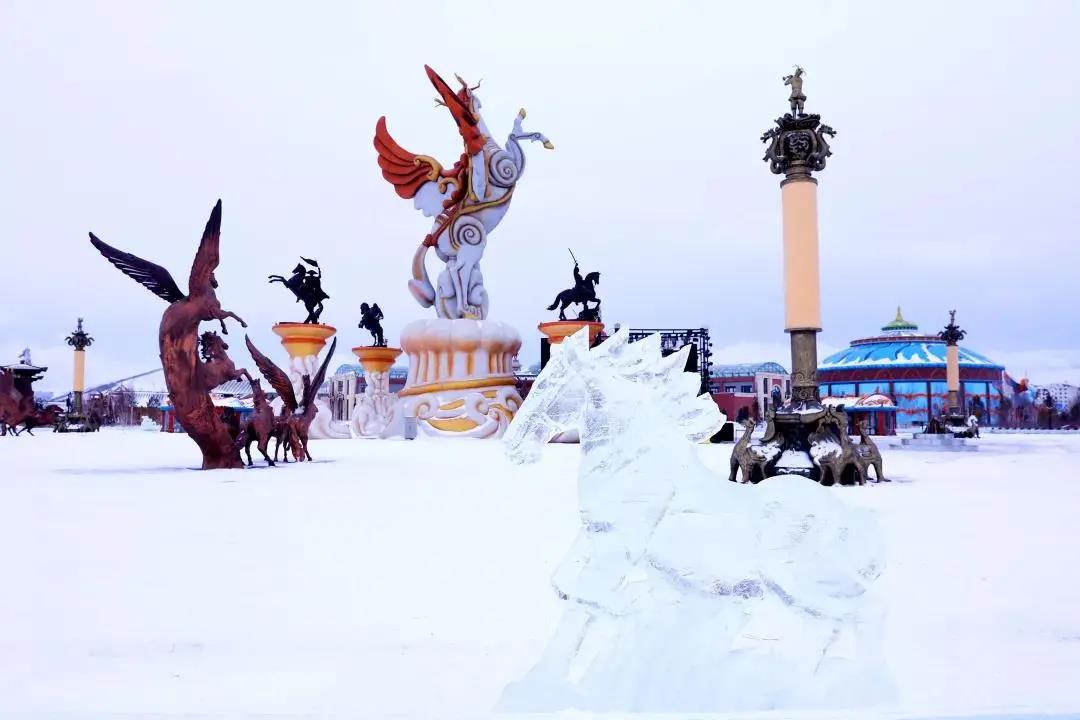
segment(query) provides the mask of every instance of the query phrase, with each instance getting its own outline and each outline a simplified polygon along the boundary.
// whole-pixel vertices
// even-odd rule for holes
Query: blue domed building
[[[920,333],[918,326],[905,320],[898,307],[896,319],[884,326],[880,334],[851,341],[850,347],[826,357],[818,366],[818,379],[822,396],[837,398],[851,397],[853,406],[858,399],[874,394],[886,395],[897,407],[895,423],[900,426],[922,426],[943,409],[947,399],[945,343],[937,335]],[[1001,403],[1004,368],[990,359],[961,344],[959,348],[961,406],[968,412],[977,415],[984,426],[997,423]]]

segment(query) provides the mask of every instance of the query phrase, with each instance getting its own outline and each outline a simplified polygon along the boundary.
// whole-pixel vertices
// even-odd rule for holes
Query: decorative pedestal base
[[[589,334],[590,348],[604,328],[603,323],[597,322],[576,320],[541,322],[537,328],[548,338],[553,350],[567,338],[587,326]]]
[[[96,413],[88,413],[84,407],[83,389],[73,391],[73,401],[71,411],[63,414],[54,427],[54,431],[59,433],[74,432],[95,432],[100,430],[101,423],[100,416]],[[84,352],[77,352],[75,357],[84,356]],[[77,385],[83,385],[80,378]],[[76,372],[80,372],[78,365]]]
[[[319,367],[319,354],[325,346],[327,341],[336,333],[336,328],[328,325],[285,322],[279,322],[272,327],[273,332],[278,335],[290,358],[288,370],[294,390],[299,398],[303,391],[302,379],[304,375],[314,376]],[[351,433],[346,429],[338,427],[333,423],[331,411],[325,400],[319,399],[315,401],[318,411],[309,429],[309,439],[346,439],[351,437]],[[282,403],[280,399],[273,402],[274,412],[280,412]]]
[[[54,431],[62,433],[71,432],[94,432],[100,430],[100,424],[90,417],[83,415],[66,414],[54,427]]]
[[[397,348],[370,346],[360,346],[352,349],[365,371],[365,390],[352,414],[350,426],[354,437],[379,438],[391,423],[393,419],[396,397],[389,389],[389,372],[402,350]]]
[[[502,437],[522,401],[511,366],[522,342],[516,330],[503,323],[487,320],[437,318],[410,323],[401,333],[401,346],[409,358],[409,374],[405,387],[399,392],[392,419],[382,437],[403,436],[405,417],[415,417],[420,430],[430,436],[487,438]]]
[[[590,347],[594,344],[598,336],[604,329],[604,325],[599,322],[575,320],[541,322],[537,328],[548,338],[553,356],[561,350],[561,345],[564,340],[584,328],[588,328],[589,340]],[[557,434],[548,442],[557,443],[576,444],[580,442],[580,435],[577,429],[573,429]]]
[[[868,480],[883,481],[881,454],[871,439],[863,432],[860,444],[853,443],[847,433],[848,421],[843,410],[808,403],[797,407],[788,405],[768,414],[768,428],[760,443],[751,444],[749,429],[733,450],[730,480],[755,483],[769,477],[785,474],[800,475],[825,485],[841,484],[846,485],[863,484]],[[875,475],[868,473],[872,467]]]
[[[930,437],[938,436],[951,437],[959,439],[974,437],[974,432],[967,424],[967,419],[957,412],[951,412],[931,418],[924,432],[916,435],[915,437],[925,436]]]

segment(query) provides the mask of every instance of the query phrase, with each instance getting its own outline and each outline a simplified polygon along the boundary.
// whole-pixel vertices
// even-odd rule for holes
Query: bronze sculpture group
[[[304,375],[302,379],[302,397],[298,400],[288,375],[255,347],[249,338],[245,338],[248,349],[258,369],[276,392],[283,403],[280,414],[275,416],[259,380],[249,379],[253,393],[254,411],[246,420],[238,439],[238,446],[243,447],[251,466],[250,443],[255,441],[260,452],[271,467],[278,458],[278,450],[284,448],[284,460],[288,463],[288,453],[292,452],[295,460],[299,462],[312,459],[309,444],[309,428],[318,411],[315,401],[319,389],[324,381],[329,363],[335,351],[337,342],[335,338],[315,376]],[[273,460],[266,454],[270,439],[276,440]]]
[[[223,309],[215,293],[218,286],[214,273],[220,261],[221,203],[219,199],[207,223],[191,268],[187,293],[182,292],[169,272],[160,266],[106,244],[91,233],[91,243],[113,265],[169,303],[163,315],[159,331],[160,354],[168,392],[180,425],[202,450],[202,469],[244,468],[241,447],[246,451],[251,465],[250,444],[254,441],[269,464],[274,464],[266,451],[270,439],[276,438],[275,457],[283,447],[286,460],[290,451],[298,462],[311,458],[307,431],[317,410],[314,401],[337,343],[331,347],[314,379],[304,375],[303,397],[298,401],[286,374],[247,341],[248,348],[256,364],[283,401],[282,414],[275,416],[260,383],[245,369],[237,368],[227,353],[229,346],[216,331],[198,332],[201,321],[219,321],[222,335],[228,333],[224,320],[233,319],[246,328],[246,323],[234,313]],[[212,402],[210,391],[226,382],[247,377],[253,391],[254,411],[242,424],[236,414],[219,413]],[[321,271],[308,271],[299,264],[292,278],[283,281],[308,308],[308,322],[316,322],[322,310]],[[318,269],[317,262],[303,260]]]
[[[110,246],[91,233],[90,241],[108,261],[169,304],[163,315],[159,330],[160,355],[166,383],[177,418],[187,433],[199,446],[203,456],[202,469],[238,468],[243,466],[234,438],[213,405],[210,392],[224,381],[239,378],[246,371],[236,369],[226,353],[227,345],[214,333],[199,334],[200,322],[219,321],[223,335],[227,333],[225,319],[234,319],[246,328],[246,323],[234,313],[223,309],[216,295],[217,283],[214,273],[219,263],[221,200],[215,206],[206,225],[190,272],[187,293],[182,292],[171,275],[165,268]]]
[[[0,370],[0,436],[16,436],[23,432],[33,436],[33,428],[57,423],[62,410],[59,406],[51,405],[40,407],[35,403],[33,390],[29,378],[19,377],[14,373],[7,370]]]

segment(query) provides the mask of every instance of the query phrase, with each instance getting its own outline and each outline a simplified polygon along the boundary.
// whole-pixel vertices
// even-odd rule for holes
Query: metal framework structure
[[[697,372],[701,379],[701,393],[708,392],[711,369],[712,344],[708,328],[689,328],[687,329],[631,329],[629,333],[630,341],[634,342],[658,333],[661,338],[661,348],[664,355],[668,355],[677,351],[687,345],[694,345],[696,349],[696,367],[692,369]]]

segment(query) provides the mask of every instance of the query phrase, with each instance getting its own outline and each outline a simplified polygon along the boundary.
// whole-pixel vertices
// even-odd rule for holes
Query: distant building
[[[1062,412],[1066,412],[1072,408],[1080,398],[1080,387],[1075,386],[1065,383],[1052,383],[1040,388],[1049,395],[1058,411]]]
[[[710,393],[722,411],[733,421],[744,407],[748,414],[754,413],[754,402],[756,399],[759,416],[763,417],[767,410],[771,409],[771,395],[773,387],[779,387],[785,399],[790,393],[791,376],[784,367],[774,362],[725,365],[713,365],[709,383]]]
[[[0,366],[0,370],[6,371],[12,374],[16,379],[30,383],[40,380],[49,368],[42,366],[37,366],[32,362],[30,350],[27,348],[20,354],[17,362],[10,364]]]
[[[366,386],[363,367],[359,364],[342,364],[335,371],[325,388],[326,398],[331,409],[333,421],[348,421],[365,390]],[[408,373],[407,367],[393,366],[390,371],[390,393],[397,393],[404,387]]]
[[[864,396],[836,398],[827,396],[821,399],[824,405],[843,408],[848,420],[848,435],[857,435],[859,424],[865,423],[869,435],[894,435],[896,426],[896,413],[898,409],[892,399],[879,393],[872,393]]]
[[[879,394],[888,397],[896,406],[896,424],[901,426],[924,425],[932,415],[940,414],[947,400],[945,343],[934,334],[920,334],[918,326],[905,320],[898,307],[896,318],[882,328],[880,334],[851,341],[850,347],[829,356],[819,363],[818,376],[822,396],[857,399]],[[977,415],[982,425],[999,424],[1004,368],[962,343],[959,347],[960,383],[960,402],[965,411]]]

